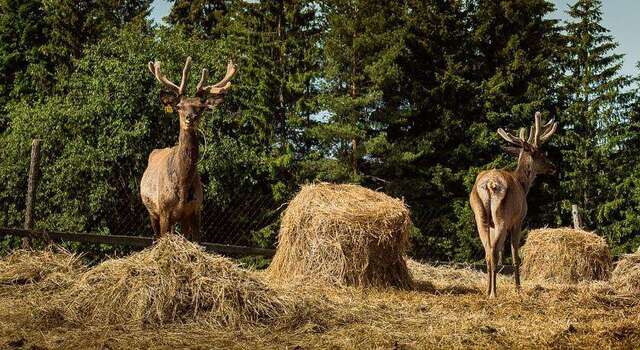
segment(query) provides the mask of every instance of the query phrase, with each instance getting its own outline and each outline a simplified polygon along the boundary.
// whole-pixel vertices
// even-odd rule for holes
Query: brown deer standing
[[[207,109],[211,109],[220,104],[231,85],[230,80],[237,70],[230,60],[225,77],[217,84],[204,86],[208,77],[207,69],[203,69],[201,78],[197,86],[196,97],[190,98],[184,95],[192,58],[188,56],[183,71],[179,87],[168,80],[160,71],[160,62],[149,62],[148,67],[151,72],[169,91],[161,91],[160,98],[166,110],[178,110],[180,126],[178,143],[175,147],[153,150],[150,154],[147,167],[142,178],[140,188],[141,198],[149,213],[155,238],[173,230],[176,223],[180,223],[184,237],[194,241],[199,241],[200,215],[203,198],[202,184],[196,168],[199,154],[198,149],[197,127],[201,114]]]
[[[478,176],[470,195],[470,203],[475,216],[478,232],[484,247],[486,259],[488,280],[488,295],[494,299],[496,295],[496,269],[498,256],[503,250],[506,237],[510,234],[516,288],[520,290],[520,276],[519,272],[520,258],[518,254],[520,243],[522,224],[527,212],[527,206],[526,197],[533,182],[538,174],[555,174],[555,168],[546,158],[545,154],[538,148],[553,135],[557,128],[557,124],[553,119],[541,127],[541,115],[539,111],[535,115],[535,122],[526,139],[526,128],[521,128],[519,138],[499,128],[497,133],[511,145],[504,148],[508,153],[519,156],[516,171],[499,170],[495,169],[481,172]]]

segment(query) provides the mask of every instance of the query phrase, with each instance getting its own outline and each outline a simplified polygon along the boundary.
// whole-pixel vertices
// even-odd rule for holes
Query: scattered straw
[[[124,258],[105,261],[81,275],[73,286],[61,295],[53,310],[67,320],[93,324],[162,324],[172,322],[186,322],[195,320],[214,325],[239,325],[270,321],[288,312],[287,299],[279,295],[260,280],[241,269],[229,259],[204,252],[202,248],[177,235],[166,235],[152,247]],[[51,317],[51,309],[46,316]]]
[[[640,251],[636,252],[636,253],[625,255],[618,261],[615,268],[612,273],[610,282],[618,291],[623,293],[640,295]]]
[[[39,284],[43,287],[65,286],[72,282],[84,268],[81,260],[81,256],[70,252],[60,246],[50,246],[45,249],[41,250],[19,249],[0,259],[0,284]]]
[[[522,273],[524,278],[528,280],[548,281],[558,283],[575,283],[580,281],[607,280],[610,274],[612,262],[610,251],[605,240],[594,233],[568,228],[561,228],[557,229],[541,229],[530,231],[526,243],[522,249],[523,260],[522,265]]]
[[[338,185],[322,183],[303,186],[301,190],[290,203],[284,214],[278,238],[278,249],[267,272],[269,277],[278,280],[289,280],[298,279],[335,285],[411,287],[411,279],[403,256],[408,245],[408,234],[411,223],[408,209],[402,201],[357,185]]]
[[[640,341],[640,298],[621,296],[606,282],[582,282],[570,285],[524,281],[520,294],[513,288],[502,288],[498,299],[490,299],[484,294],[486,277],[482,272],[445,266],[435,267],[409,260],[408,265],[418,285],[432,283],[432,290],[413,289],[336,287],[328,285],[299,284],[273,287],[281,297],[304,299],[313,306],[304,313],[295,312],[285,315],[286,323],[243,323],[241,327],[211,326],[209,317],[196,317],[193,322],[177,322],[161,324],[146,324],[142,327],[129,323],[111,323],[104,321],[73,323],[33,322],[37,312],[31,301],[50,302],[49,296],[37,290],[33,293],[25,286],[0,286],[0,290],[26,291],[0,294],[0,348],[91,349],[256,349],[430,349],[435,348],[458,349],[552,348],[571,349],[576,348],[633,349]],[[500,276],[499,283],[513,283],[512,278]],[[101,287],[94,291],[96,299],[107,290]],[[259,280],[261,273],[246,272]],[[195,259],[194,269],[199,269],[200,259]],[[113,312],[122,312],[123,306],[116,306]],[[181,271],[192,263],[182,263]],[[163,273],[164,278],[172,280],[171,275]],[[185,249],[182,243],[173,246]],[[103,307],[113,307],[113,303]]]

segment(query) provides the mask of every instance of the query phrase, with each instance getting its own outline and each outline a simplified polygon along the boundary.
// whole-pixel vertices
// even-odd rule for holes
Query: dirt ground
[[[129,349],[133,348],[166,349],[184,348],[195,349],[227,348],[232,349],[392,349],[466,348],[638,348],[640,344],[640,303],[637,296],[617,294],[606,282],[572,285],[551,285],[526,282],[522,291],[517,293],[510,278],[500,277],[497,300],[490,300],[484,296],[484,274],[466,269],[438,268],[411,262],[410,267],[418,286],[413,290],[369,290],[304,286],[278,286],[296,294],[305,302],[296,312],[268,325],[253,325],[220,328],[197,322],[173,323],[160,326],[136,326],[127,324],[112,326],[85,326],[40,316],[37,305],[45,304],[60,291],[32,284],[0,286],[0,349]]]

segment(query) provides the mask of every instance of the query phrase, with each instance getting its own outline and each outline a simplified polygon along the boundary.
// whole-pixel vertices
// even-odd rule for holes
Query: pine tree
[[[620,74],[623,56],[613,52],[618,46],[607,29],[601,25],[602,15],[600,0],[579,0],[569,8],[568,13],[571,18],[565,25],[565,37],[566,47],[562,61],[564,76],[561,81],[560,96],[562,112],[560,121],[564,130],[561,134],[562,172],[560,186],[562,196],[565,200],[562,206],[564,219],[569,217],[570,204],[578,204],[583,212],[583,220],[588,228],[601,229],[612,218],[614,199],[611,195],[614,191],[606,190],[620,181],[615,154],[619,151],[620,137],[624,133],[625,121],[622,114],[630,97],[629,93],[624,91],[630,84],[629,77]]]

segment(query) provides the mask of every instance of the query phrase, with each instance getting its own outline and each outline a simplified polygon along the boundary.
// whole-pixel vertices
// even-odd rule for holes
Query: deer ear
[[[207,108],[212,109],[221,104],[224,100],[224,94],[218,94],[214,95],[209,95],[205,100],[204,98],[204,102]]]
[[[520,152],[521,152],[522,148],[513,146],[501,146],[502,149],[507,153],[515,156],[519,156]]]
[[[170,113],[174,110],[179,102],[179,97],[173,92],[162,90],[160,92],[160,100],[162,104],[166,111]]]

